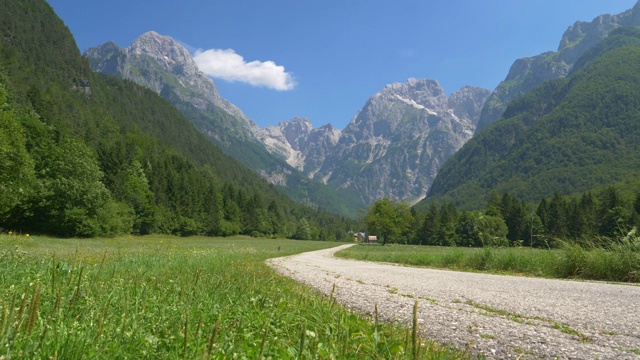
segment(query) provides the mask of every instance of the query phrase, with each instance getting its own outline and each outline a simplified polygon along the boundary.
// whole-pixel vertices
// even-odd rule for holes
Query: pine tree
[[[440,231],[440,215],[438,207],[433,203],[432,203],[422,222],[422,224],[416,236],[418,244],[423,245],[434,245],[438,244],[438,238],[437,236]]]

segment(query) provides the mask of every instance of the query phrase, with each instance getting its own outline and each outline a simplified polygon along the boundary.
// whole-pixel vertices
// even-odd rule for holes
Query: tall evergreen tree
[[[609,187],[601,194],[598,211],[598,215],[600,227],[599,232],[600,234],[608,237],[612,237],[622,231],[625,231],[630,219],[630,213],[625,209],[623,200],[615,187]]]
[[[458,241],[457,236],[455,231],[459,216],[458,210],[453,203],[446,203],[441,206],[440,213],[440,224],[437,241],[438,245],[444,245],[455,246]]]
[[[567,206],[564,198],[557,193],[555,193],[549,204],[546,228],[548,235],[553,238],[563,238],[568,235],[567,216]]]
[[[421,245],[438,245],[438,235],[440,231],[440,213],[438,208],[433,202],[429,208],[423,220],[420,228],[417,234],[417,243]]]

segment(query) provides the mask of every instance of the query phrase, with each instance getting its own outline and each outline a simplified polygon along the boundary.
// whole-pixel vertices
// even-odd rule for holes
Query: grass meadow
[[[608,247],[579,245],[574,243],[563,243],[560,248],[551,250],[517,247],[495,248],[472,248],[404,245],[359,245],[338,252],[335,256],[362,260],[395,263],[412,266],[437,268],[464,271],[477,271],[502,274],[533,276],[551,278],[566,278],[620,282],[640,282],[640,241],[636,238],[623,238]]]
[[[0,235],[0,359],[89,359],[100,358],[145,359],[464,359],[465,354],[428,341],[417,341],[412,330],[389,324],[376,324],[335,304],[333,300],[276,273],[264,264],[264,259],[334,246],[335,243],[240,238],[178,238],[166,236],[130,237],[110,239],[60,239],[6,235]]]

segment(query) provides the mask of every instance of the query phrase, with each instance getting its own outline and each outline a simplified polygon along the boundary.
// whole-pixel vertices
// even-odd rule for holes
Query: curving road
[[[334,297],[347,308],[370,315],[378,304],[380,317],[388,321],[403,321],[411,324],[414,301],[419,300],[419,328],[427,337],[458,346],[492,358],[640,359],[640,286],[494,275],[407,267],[386,264],[333,258],[333,253],[351,245],[344,245],[334,248],[267,260],[267,263],[281,273],[316,288],[326,294],[331,293],[335,283]]]

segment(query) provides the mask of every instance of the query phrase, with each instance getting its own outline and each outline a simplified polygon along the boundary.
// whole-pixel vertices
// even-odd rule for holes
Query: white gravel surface
[[[333,253],[351,245],[344,245],[335,248],[268,260],[267,263],[282,274],[314,287],[326,294],[330,294],[335,283],[334,297],[348,309],[371,316],[377,303],[380,316],[383,320],[406,322],[410,327],[414,302],[418,298],[420,329],[426,337],[467,349],[490,358],[640,359],[640,286],[494,275],[407,267],[387,264],[333,258]]]

